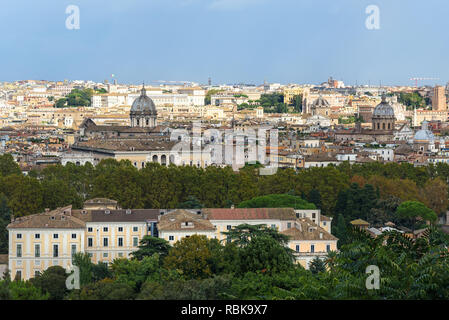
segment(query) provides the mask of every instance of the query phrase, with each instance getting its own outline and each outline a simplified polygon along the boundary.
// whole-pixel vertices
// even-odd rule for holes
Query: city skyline
[[[436,0],[424,2],[412,1],[343,1],[338,4],[325,0],[319,2],[273,1],[269,0],[255,1],[214,0],[132,1],[108,4],[104,1],[65,1],[55,4],[46,0],[37,5],[30,1],[18,3],[11,2],[0,12],[1,26],[9,32],[5,34],[0,56],[4,62],[0,81],[12,81],[29,79],[68,80],[86,79],[101,82],[114,74],[119,83],[149,83],[155,80],[173,80],[206,83],[210,76],[213,83],[245,83],[260,84],[266,81],[272,83],[321,83],[331,76],[350,85],[360,84],[383,85],[415,85],[409,79],[415,77],[432,77],[440,80],[420,81],[420,85],[446,84],[449,77],[449,62],[443,57],[449,46],[443,39],[448,23],[444,18],[449,12],[449,4]],[[364,24],[368,16],[364,10],[370,5],[378,5],[380,13],[380,30],[368,30]],[[68,15],[65,9],[70,5],[77,5],[80,11],[80,29],[68,30],[65,24]]]

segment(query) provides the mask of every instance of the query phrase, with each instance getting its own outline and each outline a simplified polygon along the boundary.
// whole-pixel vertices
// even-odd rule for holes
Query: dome
[[[315,107],[328,107],[330,106],[329,102],[320,95],[314,102],[313,105]]]
[[[414,141],[434,141],[435,139],[435,137],[431,130],[428,130],[427,121],[424,121],[422,124],[422,129],[416,132],[415,136],[414,137]]]
[[[382,102],[378,105],[375,108],[373,112],[373,117],[394,117],[394,110],[391,105],[386,102],[386,98],[384,95],[382,98]]]
[[[156,107],[152,99],[147,96],[146,91],[144,87],[144,85],[141,90],[141,95],[137,98],[134,101],[131,108],[130,113],[133,114],[156,115],[157,114]]]

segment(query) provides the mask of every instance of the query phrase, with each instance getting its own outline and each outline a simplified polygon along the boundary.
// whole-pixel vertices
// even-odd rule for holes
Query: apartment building
[[[290,237],[288,245],[294,251],[298,263],[308,268],[310,261],[317,256],[323,258],[332,250],[337,250],[337,239],[330,234],[332,219],[321,215],[320,210],[295,210],[291,208],[211,208],[195,210],[179,209],[172,210],[158,209],[123,209],[117,206],[117,201],[101,198],[97,198],[85,202],[83,209],[75,210],[70,206],[14,219],[8,226],[9,234],[9,250],[8,265],[12,278],[27,280],[51,266],[60,266],[68,270],[72,264],[72,257],[76,252],[88,253],[94,263],[102,262],[108,264],[118,258],[129,258],[132,252],[137,250],[141,239],[147,235],[163,238],[173,245],[177,241],[195,234],[201,235],[227,242],[225,232],[241,224],[264,225],[273,228]]]
[[[146,235],[158,236],[156,226],[159,209],[121,209],[113,205],[110,200],[101,198],[87,201],[83,210],[74,210],[70,206],[14,219],[8,226],[9,234],[9,267],[12,278],[29,279],[51,266],[60,266],[67,269],[71,264],[73,253],[84,252],[90,255],[94,263],[102,262],[109,263],[118,258],[128,258],[131,253],[136,250],[141,239]]]
[[[296,262],[307,268],[312,260],[316,257],[322,258],[326,257],[329,251],[336,251],[338,239],[330,233],[332,218],[321,215],[320,210],[295,210],[291,208],[208,208],[195,210],[183,210],[179,209],[162,215],[158,227],[159,236],[173,244],[183,238],[196,234],[204,235],[210,239],[214,238],[223,242],[227,240],[224,233],[239,225],[245,224],[254,225],[265,225],[275,229],[289,237],[288,247],[294,251]]]

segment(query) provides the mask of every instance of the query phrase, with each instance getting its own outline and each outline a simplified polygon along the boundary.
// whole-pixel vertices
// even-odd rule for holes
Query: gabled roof
[[[293,208],[227,208],[207,208],[203,209],[203,213],[207,215],[207,219],[212,220],[270,220],[274,219],[287,220],[295,220],[296,218],[295,212]]]
[[[206,219],[201,215],[195,214],[186,210],[182,209],[178,209],[162,216],[161,215],[160,221],[157,228],[161,231],[215,231],[215,228],[210,221]]]
[[[17,218],[7,226],[8,229],[25,228],[42,228],[65,229],[81,229],[85,227],[85,223],[80,219],[71,215],[71,206],[66,207],[58,208],[52,211],[45,212],[26,216]]]
[[[86,222],[136,222],[157,221],[160,213],[159,209],[123,209],[113,210],[104,209],[100,210],[77,210],[73,212],[73,215],[82,220]]]
[[[295,220],[295,226],[280,233],[288,236],[292,240],[339,240],[337,238],[325,230],[314,223],[308,218],[304,218]]]

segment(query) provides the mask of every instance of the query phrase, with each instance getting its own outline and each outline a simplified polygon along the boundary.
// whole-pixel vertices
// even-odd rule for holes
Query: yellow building
[[[317,257],[322,259],[326,257],[329,252],[337,250],[337,238],[325,230],[314,223],[308,218],[296,219],[294,226],[291,228],[282,232],[282,234],[287,235],[290,239],[288,245],[290,249],[294,250],[294,252],[297,262],[307,269],[309,266],[311,261]]]
[[[26,280],[35,276],[37,272],[41,272],[51,266],[57,265],[67,269],[71,267],[73,254],[79,252],[88,253],[94,263],[102,262],[109,263],[118,258],[127,258],[133,251],[137,250],[140,240],[146,235],[155,235],[157,219],[160,212],[158,209],[121,209],[117,207],[114,209],[111,200],[105,199],[94,199],[85,203],[87,208],[80,210],[72,210],[71,206],[28,216],[17,218],[8,225],[9,235],[9,268],[13,279],[17,277]]]
[[[293,104],[294,102],[294,97],[298,95],[302,95],[304,92],[304,88],[302,87],[292,87],[288,88],[284,88],[283,91],[284,99],[284,103],[289,104]]]
[[[93,263],[103,262],[107,264],[118,258],[129,258],[132,252],[137,250],[141,239],[147,235],[158,236],[173,244],[180,239],[196,234],[226,242],[226,237],[224,233],[241,224],[262,225],[273,228],[290,237],[288,246],[296,252],[297,261],[307,268],[311,260],[316,256],[324,258],[330,250],[336,250],[337,237],[330,235],[331,219],[320,215],[320,210],[295,210],[291,208],[230,208],[182,209],[169,210],[161,209],[123,209],[117,206],[117,201],[101,198],[97,198],[85,202],[84,209],[74,210],[69,206],[28,216],[17,218],[8,225],[9,235],[9,267],[12,278],[29,279],[51,266],[60,266],[66,269],[72,268],[72,254],[80,252],[89,254]]]

